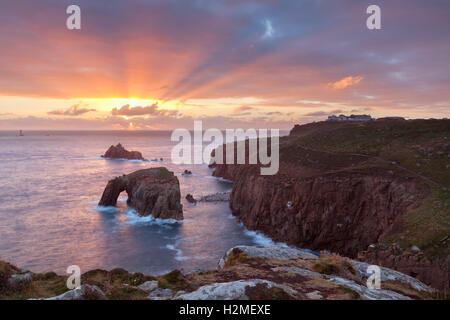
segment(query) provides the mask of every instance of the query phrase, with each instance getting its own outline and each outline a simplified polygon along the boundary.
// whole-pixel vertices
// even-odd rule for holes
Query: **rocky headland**
[[[119,142],[116,146],[112,145],[105,153],[106,154],[102,155],[103,158],[112,159],[118,159],[137,160],[148,161],[148,160],[144,158],[141,152],[137,151],[129,151],[124,148]]]
[[[182,220],[183,216],[182,206],[180,200],[180,187],[178,179],[173,172],[169,171],[164,167],[158,167],[156,168],[142,169],[129,174],[117,177],[109,181],[103,193],[99,206],[115,206],[118,198],[121,192],[126,191],[128,195],[127,203],[129,207],[134,208],[141,216],[147,216],[151,214],[154,218]]]
[[[297,246],[317,250],[327,250],[399,270],[441,290],[449,290],[450,282],[449,237],[450,231],[450,141],[450,120],[419,120],[397,121],[380,120],[365,122],[323,122],[295,126],[288,136],[280,138],[280,171],[274,176],[260,176],[259,165],[242,165],[210,164],[216,168],[213,175],[234,181],[230,202],[232,212],[248,229],[261,231],[275,240]],[[393,246],[399,250],[390,250]]]
[[[220,260],[217,269],[184,273],[182,270],[175,270],[167,274],[156,277],[139,273],[130,273],[122,268],[109,271],[97,269],[86,272],[81,277],[81,287],[71,290],[66,287],[67,276],[58,275],[53,272],[38,274],[23,270],[0,260],[0,299],[88,300],[250,300],[353,300],[357,299],[371,300],[442,299],[448,297],[433,290],[415,278],[387,268],[381,268],[381,289],[369,289],[366,282],[369,277],[367,270],[368,264],[332,254],[312,252],[308,250],[279,246],[239,246],[230,249]]]

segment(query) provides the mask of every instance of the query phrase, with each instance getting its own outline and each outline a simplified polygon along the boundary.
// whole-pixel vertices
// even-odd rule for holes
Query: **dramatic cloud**
[[[131,107],[127,104],[118,109],[119,108],[113,108],[110,113],[115,116],[127,116],[134,117],[132,116],[152,115],[154,116],[159,115],[177,116],[178,112],[177,110],[170,110],[158,109],[158,104],[156,103],[150,106],[140,107],[142,106]]]
[[[146,100],[145,104],[125,101],[106,105],[89,104],[98,111],[94,114],[86,112],[84,116],[104,125],[111,123],[93,119],[101,116],[157,118],[166,114],[177,119],[181,114],[196,117],[219,115],[253,123],[259,120],[261,125],[283,118],[285,123],[299,120],[290,111],[300,115],[335,108],[345,110],[371,108],[371,116],[402,115],[408,117],[445,117],[450,113],[450,58],[450,2],[446,0],[425,1],[421,0],[381,1],[382,29],[374,31],[366,28],[368,1],[342,0],[338,1],[292,0],[237,1],[217,0],[178,1],[174,0],[76,0],[82,11],[82,30],[66,29],[66,8],[72,2],[57,0],[16,0],[0,2],[0,30],[9,30],[0,34],[0,112],[45,118],[47,112],[65,124],[63,116],[80,115],[81,106],[77,111],[57,110],[58,104],[46,104],[44,100],[70,100],[67,106],[82,101],[117,99]],[[254,115],[280,111],[283,115],[257,119]],[[35,99],[35,105],[9,99]],[[238,110],[242,105],[250,105],[254,110]],[[170,108],[166,101],[177,101]],[[17,102],[24,103],[19,111]],[[150,104],[157,101],[159,108]]]
[[[344,89],[350,86],[352,86],[356,85],[362,81],[363,79],[364,78],[360,76],[354,77],[350,76],[333,83],[330,83],[329,86],[336,90]]]
[[[66,110],[56,110],[48,112],[49,115],[66,116],[79,116],[85,114],[89,112],[95,112],[96,110],[97,109],[81,108],[80,109],[80,104],[77,104],[72,106]]]

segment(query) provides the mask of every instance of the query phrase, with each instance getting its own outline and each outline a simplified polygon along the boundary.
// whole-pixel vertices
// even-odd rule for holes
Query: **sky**
[[[369,114],[375,117],[402,116],[409,118],[441,118],[450,116],[450,0],[292,0],[288,1],[202,0],[16,0],[0,2],[0,130],[96,130],[100,129],[147,130],[167,130],[177,128],[193,128],[193,120],[202,120],[205,128],[271,128],[290,129],[294,124],[325,120],[331,114]],[[381,7],[381,30],[368,30],[366,8],[373,3]],[[81,8],[81,30],[68,30],[66,8],[73,3]]]

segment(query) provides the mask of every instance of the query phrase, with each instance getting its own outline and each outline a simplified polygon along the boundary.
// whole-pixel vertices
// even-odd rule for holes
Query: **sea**
[[[171,131],[24,131],[24,136],[19,136],[17,132],[0,130],[0,259],[34,272],[54,272],[65,275],[68,266],[77,265],[84,272],[94,269],[106,269],[122,268],[132,272],[160,275],[179,268],[185,272],[215,268],[219,260],[227,250],[237,245],[269,245],[274,243],[270,239],[257,232],[248,230],[233,217],[228,203],[199,203],[193,205],[184,200],[188,192],[197,197],[232,190],[232,182],[212,176],[213,170],[205,164],[193,165],[171,163],[171,151],[177,142],[171,142]],[[168,220],[156,220],[152,216],[142,217],[126,205],[127,195],[125,191],[120,195],[117,207],[99,207],[98,203],[109,179],[141,169],[162,166],[175,173],[180,183],[184,220],[180,222]],[[110,160],[100,157],[111,146],[120,142],[126,149],[140,151],[149,161]],[[181,175],[185,169],[193,171],[191,176]]]

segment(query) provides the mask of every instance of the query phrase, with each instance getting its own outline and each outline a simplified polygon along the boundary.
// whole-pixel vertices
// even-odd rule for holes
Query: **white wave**
[[[96,209],[96,211],[103,213],[115,213],[117,212],[117,208],[114,206],[103,206],[97,205],[95,209]]]
[[[194,177],[198,175],[194,173],[190,174],[179,173],[178,175],[177,173],[177,176],[190,177]]]
[[[112,158],[96,157],[98,159],[113,161],[123,161],[135,163],[149,163],[154,162],[156,161],[143,160],[135,159],[117,158]]]
[[[218,180],[219,181],[229,183],[233,183],[233,181],[220,177],[210,176],[205,176],[205,178]]]
[[[157,225],[164,226],[176,224],[184,222],[182,220],[168,219],[162,219],[153,217],[151,214],[147,216],[140,216],[134,209],[130,208],[129,208],[125,211],[125,215],[127,220],[124,224],[137,225],[142,224]]]
[[[175,245],[167,244],[166,247],[168,249],[176,252],[175,259],[175,260],[179,261],[183,261],[188,260],[191,258],[183,256],[183,254],[182,250],[176,247]]]
[[[248,236],[252,237],[254,242],[258,245],[268,246],[272,245],[276,245],[285,247],[289,247],[286,243],[278,242],[276,242],[271,239],[260,232],[256,231],[251,231],[245,228],[241,221],[240,225],[244,228],[244,233]]]

